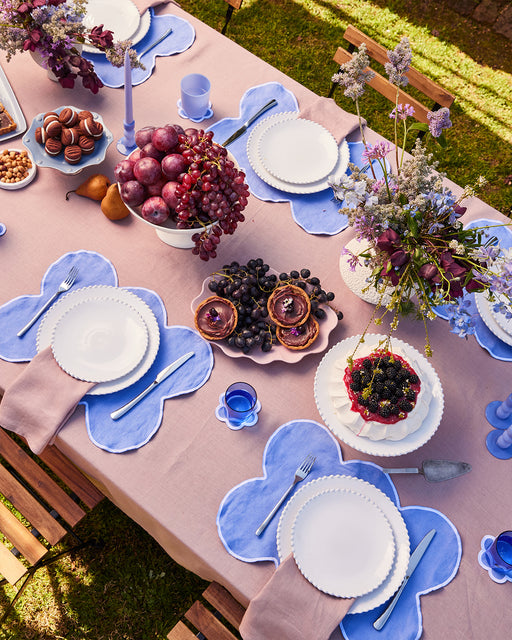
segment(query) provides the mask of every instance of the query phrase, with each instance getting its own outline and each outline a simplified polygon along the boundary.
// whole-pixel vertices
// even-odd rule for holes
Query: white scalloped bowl
[[[37,167],[32,154],[29,149],[25,149],[15,148],[8,147],[7,150],[19,152],[26,151],[32,163],[32,167],[29,169],[27,177],[20,181],[19,182],[11,183],[0,182],[0,188],[7,190],[15,190],[20,189],[26,186],[32,182],[36,175],[37,171]],[[2,152],[5,150],[1,150]]]

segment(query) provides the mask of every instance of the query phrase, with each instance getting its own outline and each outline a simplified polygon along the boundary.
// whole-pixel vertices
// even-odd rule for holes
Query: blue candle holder
[[[494,401],[488,404],[485,411],[486,420],[495,428],[486,436],[486,446],[490,453],[495,457],[503,460],[512,458],[512,394],[510,394],[504,402]]]
[[[489,576],[494,582],[499,583],[512,582],[512,565],[502,559],[497,551],[499,548],[499,543],[502,541],[508,553],[512,547],[512,532],[508,531],[500,534],[496,537],[489,535],[484,536],[481,541],[481,550],[478,555],[478,561],[481,567],[488,571]]]
[[[258,414],[261,409],[261,404],[253,387],[247,383],[237,382],[229,386],[225,393],[219,396],[219,404],[216,409],[215,414],[218,419],[226,423],[229,428],[233,430],[238,430],[244,427],[254,426],[258,420]]]
[[[127,156],[134,151],[137,147],[135,140],[135,122],[133,119],[129,124],[124,121],[124,135],[117,143],[117,148],[120,153]]]

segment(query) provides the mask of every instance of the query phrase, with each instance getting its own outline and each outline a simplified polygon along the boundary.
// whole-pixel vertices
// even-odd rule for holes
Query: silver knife
[[[423,556],[436,533],[436,529],[431,529],[423,538],[417,546],[410,557],[405,577],[399,589],[390,603],[381,616],[373,623],[373,627],[377,630],[381,630],[392,612],[402,592],[413,573]]]
[[[110,414],[111,420],[116,420],[123,416],[150,392],[154,388],[163,381],[192,357],[196,354],[191,351],[182,356],[159,372],[153,382],[134,398],[120,408]]]
[[[277,100],[273,99],[266,104],[257,112],[252,116],[237,130],[221,145],[225,147],[241,136],[256,119],[266,111],[272,107],[277,104]]]

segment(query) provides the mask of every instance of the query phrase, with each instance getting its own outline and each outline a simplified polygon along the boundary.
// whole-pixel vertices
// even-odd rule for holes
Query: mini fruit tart
[[[296,327],[305,322],[310,315],[311,305],[308,294],[302,289],[294,285],[285,285],[274,290],[268,300],[267,305],[269,315],[272,321],[278,326],[287,328]]]
[[[208,340],[220,340],[229,336],[235,328],[238,320],[238,313],[233,303],[226,299],[216,296],[211,296],[200,303],[196,310],[194,319],[196,328],[202,337]]]
[[[319,334],[319,324],[315,318],[310,315],[305,322],[297,326],[289,328],[278,326],[276,330],[276,336],[280,343],[287,348],[293,350],[302,350],[308,348],[317,338]]]

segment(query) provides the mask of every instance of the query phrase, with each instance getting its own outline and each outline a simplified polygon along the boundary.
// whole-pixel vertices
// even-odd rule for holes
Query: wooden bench
[[[34,573],[40,568],[49,564],[65,554],[89,544],[78,537],[73,528],[105,497],[62,453],[52,446],[47,447],[39,457],[32,456],[22,442],[0,427],[0,497],[0,532],[4,539],[0,546],[0,573],[3,577],[0,584],[8,583],[15,585],[24,578],[14,597],[2,615],[0,623],[4,621]],[[53,548],[69,534],[72,541],[63,552],[52,552]],[[41,460],[53,471],[45,470]]]
[[[222,34],[225,35],[226,30],[231,18],[234,11],[240,9],[242,4],[243,0],[225,0],[228,4],[227,10],[226,12],[225,23],[221,31]]]
[[[420,72],[411,67],[406,74],[410,84],[434,103],[429,107],[399,88],[399,104],[408,103],[415,108],[414,118],[419,121],[428,124],[427,113],[443,107],[450,107],[454,100],[454,96]],[[383,65],[389,61],[386,48],[376,42],[368,36],[349,24],[343,37],[350,43],[348,49],[338,48],[333,58],[340,66],[352,59],[352,52],[363,43],[366,45],[368,57]],[[375,72],[375,76],[368,84],[392,102],[395,103],[396,95],[396,86],[379,73]],[[333,82],[329,94],[331,98],[338,83]]]
[[[196,629],[193,630],[180,620],[167,635],[168,640],[194,640],[203,637],[207,640],[240,640],[240,636],[237,632],[245,612],[244,608],[224,587],[213,581],[202,594],[203,599],[215,608],[214,613],[199,600],[195,601],[188,611],[184,615],[185,619]]]

